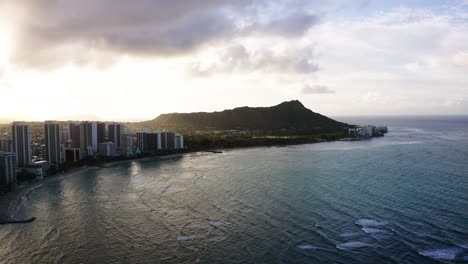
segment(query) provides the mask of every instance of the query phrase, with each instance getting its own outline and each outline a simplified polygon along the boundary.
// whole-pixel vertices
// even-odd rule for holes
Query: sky
[[[269,106],[296,99],[312,110],[329,116],[376,115],[468,115],[468,0],[410,0],[404,1],[360,0],[351,1],[279,0],[132,0],[0,0],[0,121],[25,120],[60,120],[77,119],[135,121],[152,119],[162,113],[216,111],[242,106]]]

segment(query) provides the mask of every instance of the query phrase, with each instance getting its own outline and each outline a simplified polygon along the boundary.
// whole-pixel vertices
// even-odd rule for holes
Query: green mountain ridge
[[[299,100],[293,100],[270,107],[242,107],[216,112],[177,113],[163,114],[150,121],[141,122],[142,124],[153,127],[198,130],[250,130],[275,131],[285,130],[301,134],[328,131],[335,131],[347,129],[348,124],[342,123],[307,109]]]

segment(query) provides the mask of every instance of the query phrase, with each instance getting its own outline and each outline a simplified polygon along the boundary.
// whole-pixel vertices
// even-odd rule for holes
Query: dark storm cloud
[[[335,91],[330,89],[329,87],[321,85],[317,85],[309,86],[311,85],[306,85],[302,88],[301,93],[304,94],[334,94],[335,92]]]
[[[17,11],[15,50],[12,59],[15,63],[41,68],[58,66],[71,62],[82,64],[94,63],[106,65],[114,60],[112,54],[126,54],[140,56],[172,56],[190,53],[205,45],[229,40],[239,35],[263,33],[283,35],[301,34],[318,21],[316,17],[306,13],[296,12],[284,17],[268,19],[264,24],[254,20],[243,26],[239,26],[237,19],[244,16],[256,16],[248,12],[261,10],[266,1],[262,0],[198,0],[194,1],[178,0],[79,0],[39,0],[35,1],[21,0],[10,1],[0,0],[0,5],[9,3],[9,9]],[[305,63],[298,62],[297,67],[308,67]]]

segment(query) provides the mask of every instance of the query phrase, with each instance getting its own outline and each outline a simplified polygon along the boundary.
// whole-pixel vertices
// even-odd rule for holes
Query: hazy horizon
[[[145,1],[106,0],[98,1],[16,1],[0,0],[0,96],[1,100],[0,123],[15,120],[65,120],[74,119],[136,121],[150,120],[163,113],[182,112],[211,112],[243,106],[272,106],[284,101],[298,99],[309,109],[327,116],[408,115],[467,115],[468,107],[468,2],[464,0],[436,1],[409,0],[405,1],[362,0],[353,2],[338,0],[324,2],[299,0],[287,1],[242,0],[238,1]]]
[[[155,117],[148,119],[107,119],[96,116],[87,115],[79,116],[72,116],[60,118],[52,119],[41,119],[31,120],[23,118],[24,119],[4,119],[0,118],[0,125],[9,124],[13,122],[33,122],[56,121],[62,122],[73,121],[89,121],[112,122],[131,122],[129,123],[148,121],[156,118],[160,115],[153,116]],[[366,115],[348,115],[344,114],[342,115],[328,115],[327,117],[340,121],[340,119],[353,118],[380,118],[378,117],[387,118],[445,118],[449,118],[468,117],[468,114],[441,114],[437,115],[431,114],[419,114],[397,115],[384,114]],[[223,109],[221,110],[216,110],[211,112],[219,112],[225,110],[232,110],[230,109]],[[172,112],[175,113],[196,113],[194,112]],[[255,107],[265,107],[263,106],[252,106]],[[173,114],[171,113],[161,113],[164,114]],[[244,107],[243,105],[238,107]]]

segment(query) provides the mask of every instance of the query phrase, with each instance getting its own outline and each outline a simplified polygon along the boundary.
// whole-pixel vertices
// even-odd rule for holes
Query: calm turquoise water
[[[198,154],[171,161],[130,162],[93,170],[35,189],[25,200],[19,211],[20,216],[35,216],[38,220],[29,224],[0,226],[0,262],[7,263],[321,263],[457,263],[468,262],[468,118],[416,118],[410,119],[382,118],[378,121],[367,119],[343,119],[353,123],[387,124],[391,131],[386,137],[366,141],[324,143],[298,146],[243,149],[226,151],[222,154]]]

